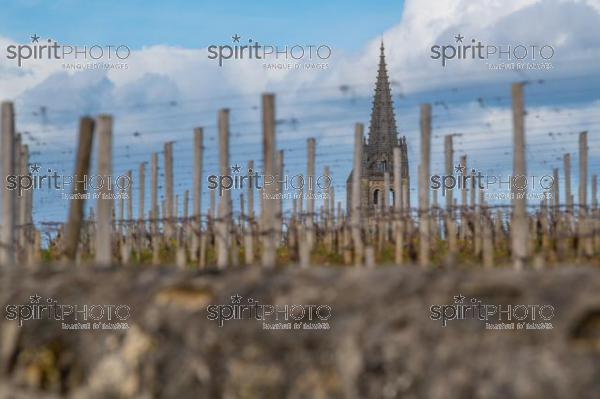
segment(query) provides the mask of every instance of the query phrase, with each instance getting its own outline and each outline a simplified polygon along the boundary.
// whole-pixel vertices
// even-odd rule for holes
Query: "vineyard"
[[[454,149],[455,134],[432,135],[432,104],[420,104],[418,145],[410,148],[412,168],[418,170],[412,181],[417,191],[411,207],[411,186],[405,187],[400,178],[403,174],[399,148],[394,148],[394,170],[385,174],[383,192],[399,193],[397,201],[383,194],[377,208],[360,206],[360,167],[364,128],[362,123],[348,124],[346,136],[354,138],[354,150],[347,151],[353,167],[351,192],[343,193],[344,185],[326,184],[351,171],[322,160],[323,171],[317,169],[319,141],[314,137],[306,138],[306,152],[298,158],[298,144],[293,152],[294,182],[287,168],[288,152],[279,147],[275,94],[262,94],[260,109],[262,152],[242,165],[231,160],[230,109],[218,110],[213,150],[207,154],[207,140],[203,127],[194,128],[178,143],[193,151],[192,164],[174,166],[178,152],[173,151],[173,141],[164,143],[162,151],[154,152],[116,177],[113,150],[113,116],[106,114],[80,118],[77,144],[72,159],[61,160],[73,173],[69,192],[62,194],[68,205],[67,217],[62,221],[35,220],[34,184],[49,184],[35,180],[39,169],[16,125],[14,104],[2,103],[2,172],[4,179],[2,198],[1,263],[33,266],[45,263],[68,262],[103,265],[174,265],[182,269],[260,265],[264,267],[326,265],[357,267],[418,264],[422,267],[537,267],[590,262],[597,265],[600,248],[600,213],[597,196],[597,174],[588,172],[588,132],[579,132],[577,194],[571,186],[571,153],[563,154],[561,167],[548,168],[546,178],[552,182],[544,186],[539,200],[530,198],[527,187],[510,184],[506,203],[488,202],[486,189],[478,185],[469,152]],[[512,162],[512,176],[528,176],[526,114],[522,82],[511,87],[512,122],[506,119],[504,128],[512,133],[511,153],[504,163]],[[433,171],[466,183],[456,188],[431,188]],[[444,139],[442,148],[432,170],[432,139]],[[91,171],[95,169],[96,183],[90,184]]]

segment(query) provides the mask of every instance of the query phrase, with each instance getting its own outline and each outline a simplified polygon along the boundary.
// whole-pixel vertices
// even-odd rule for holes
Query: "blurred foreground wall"
[[[600,391],[600,270],[569,267],[554,270],[517,272],[510,270],[472,271],[423,271],[415,267],[353,270],[315,267],[308,270],[265,271],[246,268],[222,272],[186,273],[163,269],[131,269],[109,270],[72,269],[30,272],[0,272],[0,302],[3,314],[0,320],[0,398],[486,398],[597,398]],[[488,329],[499,325],[455,313],[471,304],[512,306],[511,315],[518,318],[538,304],[534,329]],[[431,307],[449,317],[445,327]],[[541,321],[539,312],[542,305],[547,319]],[[221,314],[222,322],[208,318]]]

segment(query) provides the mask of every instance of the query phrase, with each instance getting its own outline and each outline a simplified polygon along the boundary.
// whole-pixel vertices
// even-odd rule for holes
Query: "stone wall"
[[[598,398],[600,390],[600,273],[597,269],[571,268],[516,273],[510,270],[474,271],[423,271],[415,267],[362,270],[316,267],[305,271],[291,269],[272,271],[245,268],[223,272],[183,273],[168,269],[87,270],[83,269],[0,273],[0,301],[4,315],[0,320],[0,398],[313,398]],[[20,328],[16,321],[7,320],[7,305],[30,303],[30,296],[55,299],[61,304],[127,304],[131,311],[126,330],[73,331],[61,329],[61,322],[53,320],[25,320]],[[431,320],[430,307],[435,304],[454,304],[454,297],[478,298],[485,304],[551,304],[555,311],[550,330],[487,330],[480,320],[452,320],[443,328],[441,321]],[[313,304],[331,306],[330,329],[265,330],[260,320],[227,320],[222,327],[207,318],[209,304],[231,304],[237,294],[242,303],[249,299],[272,305]]]

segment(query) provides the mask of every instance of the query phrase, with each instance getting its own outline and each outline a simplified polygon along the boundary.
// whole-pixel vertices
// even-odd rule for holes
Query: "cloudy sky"
[[[149,162],[151,152],[160,152],[164,142],[175,141],[176,186],[179,193],[191,187],[191,140],[193,126],[205,126],[207,156],[205,174],[216,173],[215,135],[216,113],[221,108],[231,109],[232,161],[243,165],[248,159],[260,160],[260,93],[270,91],[277,94],[278,146],[285,150],[286,168],[291,175],[305,171],[305,140],[317,136],[317,168],[330,165],[336,186],[336,198],[345,202],[344,181],[350,170],[353,123],[362,122],[368,126],[371,97],[376,73],[380,39],[384,39],[399,131],[408,139],[412,175],[416,173],[419,144],[418,105],[426,101],[433,105],[433,173],[441,173],[441,145],[444,134],[456,134],[456,156],[468,154],[470,164],[486,173],[508,173],[512,163],[511,143],[510,82],[526,81],[528,161],[530,173],[547,173],[560,165],[562,153],[572,153],[577,174],[577,133],[589,130],[591,173],[597,173],[600,162],[600,74],[600,0],[516,0],[356,1],[302,1],[301,6],[279,1],[218,3],[190,1],[106,1],[102,2],[21,0],[7,3],[0,15],[0,98],[15,101],[18,131],[22,132],[36,162],[63,173],[71,173],[78,117],[110,112],[115,118],[115,173],[137,168],[140,162]],[[288,46],[326,45],[332,49],[326,69],[268,70],[257,60],[226,60],[222,67],[208,57],[207,46],[233,45],[233,35],[265,45]],[[62,65],[75,60],[24,60],[22,67],[7,57],[10,45],[31,45],[33,35],[69,46],[124,45],[132,50],[124,69],[71,71]],[[456,35],[492,46],[552,46],[551,70],[523,71],[491,70],[501,60],[449,60],[445,67],[432,57],[431,46],[458,45]],[[37,220],[62,219],[67,204],[54,193],[40,193]]]

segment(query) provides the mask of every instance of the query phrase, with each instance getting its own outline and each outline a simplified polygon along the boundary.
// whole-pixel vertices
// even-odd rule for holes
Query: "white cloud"
[[[345,129],[351,131],[353,121],[367,122],[368,104],[361,110],[323,102],[324,98],[339,97],[341,85],[353,85],[347,92],[363,96],[371,96],[379,53],[379,38],[374,38],[355,54],[334,52],[327,71],[265,71],[260,63],[246,60],[229,61],[222,67],[207,58],[206,49],[190,49],[162,46],[151,46],[131,53],[126,70],[65,72],[59,62],[28,61],[23,68],[17,68],[13,61],[0,57],[0,99],[18,99],[16,111],[25,116],[18,120],[20,130],[43,131],[47,138],[73,137],[78,117],[84,112],[95,113],[106,110],[117,113],[120,144],[146,146],[185,136],[193,125],[215,125],[217,108],[233,107],[232,120],[255,122],[242,129],[232,125],[232,130],[244,133],[259,133],[260,114],[254,106],[259,105],[259,93],[268,90],[286,93],[278,98],[278,118],[298,118],[302,122],[322,122],[326,117],[339,115],[339,123],[332,127],[327,123],[316,123],[301,132],[308,135],[331,135],[325,142],[336,143]],[[404,94],[455,87],[477,86],[482,83],[502,82],[508,91],[508,82],[531,77],[542,77],[549,80],[574,75],[597,74],[600,63],[600,0],[440,0],[434,1],[406,0],[401,20],[384,34],[390,79],[398,83],[393,89],[397,96],[401,89]],[[556,48],[555,69],[549,72],[520,74],[487,70],[482,62],[454,61],[443,69],[438,61],[430,59],[430,47],[434,44],[452,44],[458,32],[468,38],[476,38],[491,44],[547,43]],[[50,129],[31,113],[40,105],[49,106]],[[397,121],[402,133],[417,127],[414,118]],[[165,104],[176,101],[177,107],[136,108],[135,104]],[[479,120],[464,128],[473,134],[487,121]],[[455,109],[458,125],[469,116]],[[142,131],[143,140],[134,141],[133,131]],[[506,110],[479,112],[483,118]],[[0,37],[0,50],[12,42]],[[301,104],[293,107],[279,106],[286,103]],[[582,108],[582,112],[599,112],[595,110]],[[64,110],[72,112],[55,113],[51,110]],[[284,138],[295,134],[292,130]],[[158,134],[145,134],[154,130]]]
[[[467,84],[482,81],[500,81],[521,80],[527,77],[543,76],[550,79],[565,75],[596,72],[600,66],[600,30],[596,29],[600,21],[600,12],[581,1],[557,1],[553,0],[535,1],[449,1],[436,2],[407,1],[405,12],[400,23],[385,34],[390,50],[388,58],[392,76],[401,81],[406,91],[421,90],[459,84]],[[451,60],[446,68],[441,68],[440,62],[430,59],[430,47],[435,44],[455,44],[454,35],[461,33],[467,40],[473,38],[492,45],[548,44],[554,47],[556,52],[552,60],[555,66],[554,71],[534,74],[519,75],[515,73],[487,71],[483,63],[477,60]],[[371,44],[369,57],[374,58],[376,42]],[[582,60],[585,65],[575,65],[574,60]]]
[[[404,92],[433,89],[454,84],[465,84],[487,81],[523,79],[524,75],[507,72],[487,71],[482,62],[454,61],[443,69],[438,61],[430,59],[430,47],[434,44],[452,44],[454,35],[458,33],[492,44],[547,43],[557,48],[554,61],[557,67],[551,72],[539,74],[548,78],[576,73],[595,72],[600,66],[600,0],[487,0],[475,2],[468,0],[440,0],[433,2],[406,0],[401,22],[384,33],[390,78],[400,83]],[[311,87],[315,88],[354,84],[363,95],[370,92],[377,65],[379,38],[375,38],[358,54],[334,53],[328,71],[265,71],[259,63],[247,61],[228,62],[221,68],[213,61],[207,59],[205,49],[186,49],[163,46],[154,46],[133,52],[128,61],[128,69],[108,71],[107,77],[116,87],[114,95],[123,98],[132,98],[126,91],[136,81],[158,75],[168,78],[178,89],[164,94],[176,94],[181,98],[218,97],[224,93],[247,95],[274,89],[290,91]],[[46,84],[49,77],[59,80],[63,78],[60,62],[45,62],[29,60],[23,68],[17,68],[11,60],[0,59],[0,97],[16,99],[37,85]],[[0,38],[0,49],[10,44],[8,40]],[[142,100],[147,99],[147,93],[141,94],[138,84],[136,91]],[[89,70],[73,74],[90,74]],[[160,95],[154,87],[154,96]],[[93,86],[94,79],[88,81]]]

